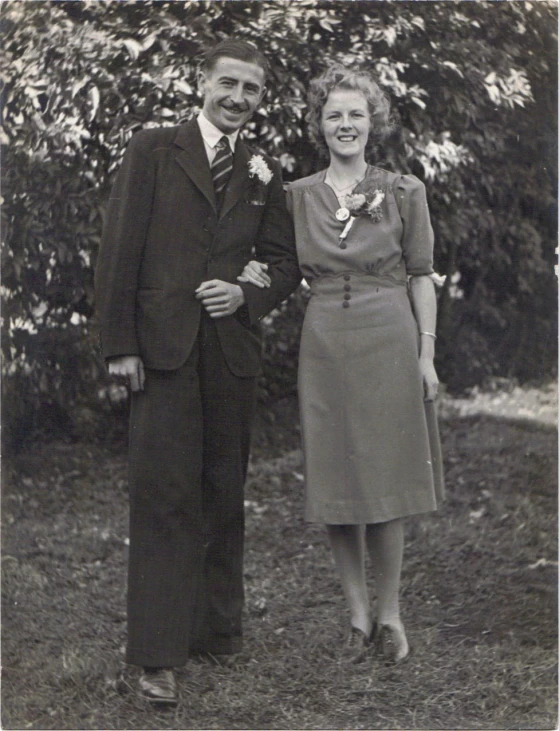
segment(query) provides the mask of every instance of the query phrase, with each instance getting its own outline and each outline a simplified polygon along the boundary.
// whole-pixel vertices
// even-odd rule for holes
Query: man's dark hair
[[[245,41],[233,39],[227,39],[210,48],[205,54],[201,66],[202,71],[212,71],[219,58],[226,57],[231,58],[258,65],[263,69],[266,79],[270,72],[270,66],[265,56],[261,53],[257,47],[250,43]]]

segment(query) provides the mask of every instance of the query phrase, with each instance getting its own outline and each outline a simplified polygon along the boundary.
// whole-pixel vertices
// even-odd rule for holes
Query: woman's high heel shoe
[[[404,630],[391,625],[381,625],[378,632],[378,644],[382,658],[391,663],[398,663],[403,661],[409,656],[410,650]]]

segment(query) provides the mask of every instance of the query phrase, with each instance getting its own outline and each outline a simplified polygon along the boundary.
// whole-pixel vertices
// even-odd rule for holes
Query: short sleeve
[[[403,226],[403,231],[401,243],[407,274],[414,276],[433,274],[433,256],[434,236],[428,208],[425,186],[419,179],[412,175],[402,175],[395,184],[395,194]]]

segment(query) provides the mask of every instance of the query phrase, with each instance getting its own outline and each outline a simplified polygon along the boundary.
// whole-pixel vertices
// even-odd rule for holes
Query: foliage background
[[[289,0],[253,2],[11,2],[3,3],[2,23],[3,191],[3,401],[5,433],[13,447],[38,428],[90,435],[107,428],[108,418],[123,409],[122,390],[107,381],[97,347],[93,295],[93,272],[106,201],[113,177],[131,134],[142,127],[176,124],[191,117],[201,105],[195,82],[196,66],[205,47],[230,34],[252,41],[265,51],[273,67],[267,99],[244,134],[282,162],[287,181],[324,166],[307,141],[304,119],[307,82],[333,60],[372,69],[392,99],[399,126],[375,162],[389,169],[416,174],[426,183],[436,235],[436,265],[448,277],[440,295],[438,370],[449,389],[458,393],[492,375],[528,381],[556,375],[556,279],[553,272],[557,211],[556,127],[557,11],[556,2],[313,2]],[[299,292],[267,321],[266,373],[261,388],[262,400],[268,403],[294,390],[298,336],[304,305],[304,292]]]

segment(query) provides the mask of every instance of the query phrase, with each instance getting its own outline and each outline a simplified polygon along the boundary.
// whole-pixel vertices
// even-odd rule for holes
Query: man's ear
[[[205,92],[205,88],[206,78],[203,70],[199,69],[196,74],[197,82],[197,88],[200,95],[204,96]]]

